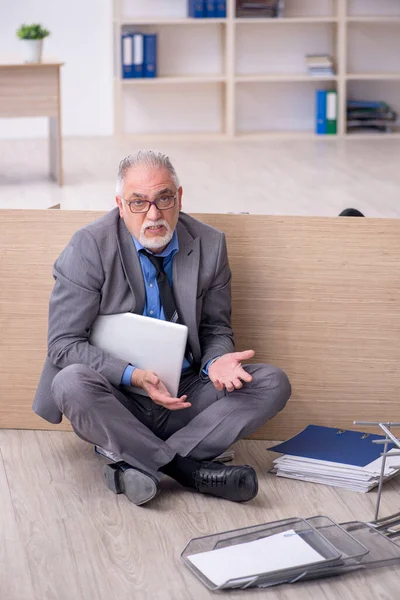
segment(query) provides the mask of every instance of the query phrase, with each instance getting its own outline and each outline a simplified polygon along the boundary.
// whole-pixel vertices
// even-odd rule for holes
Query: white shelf
[[[272,139],[287,140],[312,140],[316,139],[323,140],[329,140],[336,139],[339,135],[317,135],[311,131],[296,131],[289,130],[285,131],[275,131],[245,132],[237,133],[237,139],[245,141],[260,141]]]
[[[307,24],[330,23],[337,23],[339,18],[333,17],[295,17],[291,18],[287,18],[235,18],[234,22],[238,24],[271,24],[275,25],[288,24]]]
[[[304,82],[329,81],[335,81],[338,79],[337,75],[330,75],[318,77],[313,77],[306,74],[292,74],[259,74],[239,75],[235,76],[234,81],[237,83],[269,82]]]
[[[203,76],[167,76],[151,78],[132,78],[125,79],[121,78],[119,81],[125,86],[148,85],[180,84],[216,83],[221,83],[226,81],[226,77],[223,75],[205,75]]]
[[[350,23],[360,23],[383,24],[388,23],[390,24],[395,23],[400,24],[400,16],[351,16],[346,18],[346,21]]]
[[[384,139],[400,137],[400,129],[392,133],[346,133],[346,109],[347,97],[361,97],[386,100],[400,113],[400,66],[396,61],[400,48],[400,16],[381,14],[390,10],[389,0],[376,2],[380,15],[369,16],[373,0],[307,0],[301,6],[299,0],[288,1],[286,14],[303,15],[279,18],[235,18],[236,0],[227,0],[228,16],[222,19],[193,19],[185,16],[186,0],[167,1],[157,0],[159,11],[149,15],[151,3],[146,0],[136,0],[129,5],[117,0],[113,0],[115,77],[114,81],[115,115],[115,132],[137,139],[194,140],[263,140],[267,139],[331,141],[341,139]],[[158,35],[158,78],[121,79],[120,36],[123,31],[143,27],[144,33],[152,28]],[[338,134],[319,136],[313,133],[315,90],[333,88],[338,91]],[[335,63],[335,74],[312,78],[305,70],[305,54],[331,54]],[[312,11],[323,16],[309,16]]]
[[[364,81],[385,80],[389,81],[391,80],[395,81],[396,80],[400,80],[400,72],[395,73],[355,73],[351,74],[351,73],[345,75],[346,80],[366,80]]]
[[[197,25],[226,24],[227,19],[223,18],[214,18],[196,19],[192,18],[174,19],[162,19],[150,18],[148,19],[115,19],[113,23],[123,26],[144,26],[151,25],[149,26],[158,25],[191,25],[189,26]]]

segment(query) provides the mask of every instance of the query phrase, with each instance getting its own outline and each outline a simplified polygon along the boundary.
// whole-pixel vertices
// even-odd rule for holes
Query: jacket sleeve
[[[212,283],[205,294],[203,301],[202,311],[199,330],[199,337],[202,354],[201,363],[201,372],[211,359],[234,351],[234,340],[233,331],[231,325],[231,272],[228,259],[225,235],[221,234],[219,247],[217,252],[216,267]]]
[[[61,369],[72,364],[82,364],[87,365],[106,377],[109,382],[115,386],[120,385],[123,374],[128,363],[119,359],[114,358],[89,343],[90,330],[94,321],[99,313],[102,286],[104,282],[104,273],[100,254],[96,242],[91,233],[86,230],[80,230],[75,235],[55,263],[53,273],[55,284],[50,298],[48,332],[48,357],[55,366]]]

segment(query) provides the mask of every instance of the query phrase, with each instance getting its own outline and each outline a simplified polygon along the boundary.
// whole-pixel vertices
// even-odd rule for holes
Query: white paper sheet
[[[289,568],[326,560],[292,529],[287,531],[254,541],[191,555],[187,557],[208,579],[218,586],[234,578],[243,578],[253,575],[272,572],[281,569]]]

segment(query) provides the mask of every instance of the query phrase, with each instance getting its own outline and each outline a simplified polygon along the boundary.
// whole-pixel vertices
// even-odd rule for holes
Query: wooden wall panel
[[[400,220],[296,217],[280,217],[213,214],[196,217],[226,232],[233,277],[233,321],[238,349],[255,348],[257,362],[268,361],[281,367],[289,374],[293,387],[293,395],[285,410],[256,435],[261,439],[284,439],[309,423],[351,428],[353,420],[400,419],[398,392],[400,388]],[[0,217],[0,428],[68,429],[68,423],[55,427],[35,416],[31,410],[31,404],[46,352],[48,298],[52,288],[52,264],[75,230],[98,217],[101,213],[73,211],[2,211]]]

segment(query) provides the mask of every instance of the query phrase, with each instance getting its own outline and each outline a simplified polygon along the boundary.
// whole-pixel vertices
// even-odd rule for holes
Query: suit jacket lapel
[[[188,336],[191,349],[196,354],[198,342],[196,319],[196,302],[200,256],[200,247],[199,238],[192,238],[184,226],[178,221],[177,229],[179,248],[179,252],[175,255],[173,265],[173,288],[174,296],[181,322],[187,326],[189,330]]]
[[[140,262],[132,237],[123,220],[120,218],[118,228],[117,243],[120,254],[123,267],[126,278],[132,292],[134,300],[133,312],[139,314],[143,313],[145,301],[145,290],[142,270]]]

